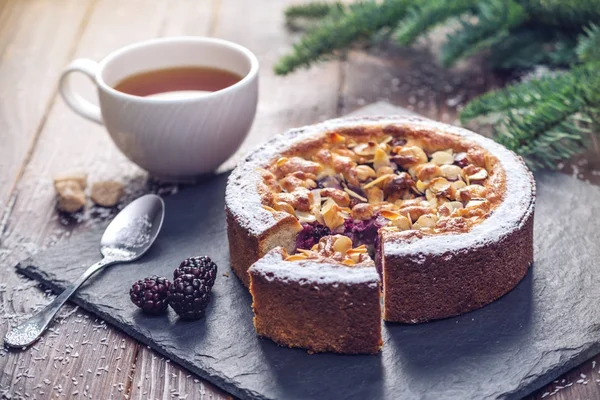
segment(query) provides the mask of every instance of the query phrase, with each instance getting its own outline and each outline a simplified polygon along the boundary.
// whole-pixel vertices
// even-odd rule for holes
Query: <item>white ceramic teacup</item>
[[[251,127],[256,111],[258,92],[258,60],[249,50],[237,44],[219,39],[198,37],[173,37],[150,40],[130,45],[115,51],[98,63],[88,59],[76,59],[64,71],[60,80],[60,92],[67,104],[80,115],[105,126],[119,149],[134,162],[154,175],[165,179],[186,179],[213,171],[239,148]],[[141,72],[183,66],[214,67],[230,71],[243,77],[241,81],[221,90],[204,94],[191,94],[186,97],[169,98],[136,96],[117,91],[113,87],[123,79]],[[84,73],[93,80],[98,89],[99,107],[84,99],[72,90],[69,84],[68,75],[75,71]]]

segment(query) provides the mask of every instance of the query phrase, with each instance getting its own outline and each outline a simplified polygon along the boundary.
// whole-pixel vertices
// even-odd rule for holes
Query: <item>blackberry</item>
[[[296,248],[301,249],[309,249],[316,244],[317,244],[322,237],[330,235],[331,233],[330,229],[326,226],[316,223],[313,224],[303,223],[303,230],[298,233],[296,239]]]
[[[166,312],[168,305],[167,300],[171,283],[167,278],[154,275],[141,280],[140,280],[133,284],[130,290],[130,298],[133,303],[147,313],[154,314],[160,314]]]
[[[201,257],[194,257],[184,260],[174,272],[174,281],[171,287],[168,299],[169,304],[182,319],[197,319],[202,317],[210,300],[210,294],[216,278],[217,266],[209,257],[203,256]]]

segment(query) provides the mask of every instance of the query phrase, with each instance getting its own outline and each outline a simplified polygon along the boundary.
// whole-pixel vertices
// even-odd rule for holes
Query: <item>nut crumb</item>
[[[92,201],[98,205],[105,207],[113,207],[118,203],[122,196],[124,192],[124,186],[122,183],[115,181],[100,181],[93,184],[91,190],[91,197]]]
[[[53,178],[55,186],[60,182],[71,181],[75,182],[79,186],[82,191],[87,187],[87,173],[77,172],[75,173],[63,174],[57,175]]]
[[[58,196],[58,209],[67,212],[72,213],[77,211],[84,207],[86,200],[85,194],[83,190],[85,186],[82,187],[81,181],[76,179],[72,180],[66,179],[61,179],[57,180],[55,177],[54,185]]]
[[[229,273],[226,272],[222,274],[223,276],[228,277],[230,276]]]

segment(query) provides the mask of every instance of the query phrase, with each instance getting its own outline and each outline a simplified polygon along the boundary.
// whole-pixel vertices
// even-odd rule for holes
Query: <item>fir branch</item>
[[[600,22],[600,0],[520,0],[520,2],[536,22],[562,29],[569,28],[576,31],[580,31],[581,27],[586,25],[591,22]]]
[[[285,11],[286,26],[293,30],[303,29],[299,21],[316,21],[321,20],[327,17],[336,18],[342,15],[346,9],[345,5],[340,2],[335,2],[331,3],[320,1],[315,1],[305,4],[293,5],[288,7]]]
[[[451,18],[455,18],[467,12],[472,11],[477,7],[478,0],[455,0],[449,2],[445,0],[430,0],[418,6],[414,6],[409,9],[406,17],[398,24],[399,28],[396,34],[396,40],[403,45],[410,45],[420,36],[438,25],[445,23]]]
[[[490,46],[499,42],[508,36],[510,30],[521,24],[527,19],[527,15],[525,11],[519,4],[512,0],[490,0],[485,2],[479,2],[477,9],[478,22],[474,24],[468,21],[461,21],[462,28],[449,35],[446,43],[442,49],[442,63],[447,66],[451,65],[462,57],[468,56],[482,49]]]
[[[528,69],[538,65],[563,66],[569,65],[573,60],[576,57],[574,51],[575,42],[569,37],[545,30],[540,27],[533,27],[529,28],[524,28],[513,31],[508,37],[490,47],[489,55],[486,61],[491,68],[504,70],[517,68],[524,69]]]
[[[532,168],[546,167],[551,168],[556,166],[557,161],[568,158],[585,149],[592,128],[598,130],[598,125],[592,122],[591,113],[600,108],[600,77],[596,72],[600,63],[589,63],[563,74],[513,85],[499,91],[486,94],[468,104],[461,114],[461,120],[467,120],[482,115],[493,113],[504,113],[505,117],[495,129],[494,139],[524,157]]]
[[[283,57],[275,66],[275,72],[280,75],[285,75],[302,66],[308,67],[314,62],[330,55],[336,51],[345,49],[355,42],[361,39],[367,39],[383,28],[393,26],[405,15],[409,0],[385,0],[381,3],[370,1],[360,2],[352,6],[351,11],[345,13],[338,19],[330,20],[326,19],[322,24],[304,35],[300,41],[294,45],[291,53]]]
[[[517,151],[526,161],[533,170],[542,168],[555,169],[560,161],[570,158],[584,150],[588,145],[591,130],[578,121],[577,115],[571,115],[566,117],[559,123],[530,142],[518,148]]]
[[[287,20],[292,20],[297,18],[320,19],[335,11],[344,10],[344,6],[341,2],[330,3],[319,1],[315,1],[306,4],[292,5],[285,10],[285,16]]]
[[[600,60],[600,28],[596,25],[592,23],[588,27],[584,28],[584,34],[580,36],[577,46],[575,51],[576,51],[578,58],[581,62],[586,62],[591,61]]]
[[[465,123],[478,117],[495,113],[500,113],[515,109],[516,110],[529,108],[558,92],[563,88],[574,84],[574,76],[570,73],[566,73],[555,76],[549,76],[534,80],[509,85],[500,90],[488,92],[469,102],[463,109],[460,114],[461,121]]]
[[[594,70],[600,67],[600,63],[589,63],[582,66],[574,68],[570,71],[514,84],[508,85],[502,89],[486,93],[468,103],[460,114],[461,121],[465,123],[476,118],[490,114],[530,108],[555,96],[562,96],[565,91],[572,91],[577,87],[582,87],[579,93],[582,97],[585,93],[585,103],[595,105],[600,102],[595,100],[593,89],[589,95],[590,87],[596,87],[595,80],[591,79],[594,75]]]

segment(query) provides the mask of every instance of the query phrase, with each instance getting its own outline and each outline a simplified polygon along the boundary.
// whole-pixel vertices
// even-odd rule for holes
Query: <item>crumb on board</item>
[[[92,201],[98,205],[105,207],[112,207],[118,204],[124,193],[124,186],[121,182],[115,181],[101,181],[93,183],[91,190],[91,197]]]

